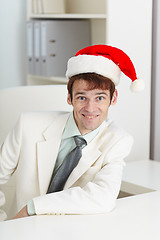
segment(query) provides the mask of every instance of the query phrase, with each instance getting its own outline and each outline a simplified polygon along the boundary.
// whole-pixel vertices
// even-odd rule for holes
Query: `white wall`
[[[123,76],[120,84],[118,88],[119,92],[119,101],[117,106],[113,107],[113,111],[111,111],[111,115],[116,119],[118,123],[134,136],[135,142],[132,154],[130,155],[130,159],[133,160],[149,158],[150,132],[150,89],[151,59],[151,38],[152,0],[108,0],[108,15],[107,28],[108,36],[107,43],[119,47],[125,51],[131,58],[136,67],[138,76],[144,79],[146,84],[145,92],[138,94],[134,94],[130,93],[129,88],[130,83],[127,77]],[[22,85],[25,83],[26,76],[25,51],[25,43],[26,0],[7,0],[1,1],[0,16],[0,24],[1,34],[0,43],[0,88]]]
[[[152,75],[152,119],[151,124],[152,122],[151,129],[151,158],[157,161],[160,161],[160,145],[159,147],[160,139],[160,97],[159,93],[160,85],[160,1],[158,0],[154,0],[153,17],[153,55],[152,70],[153,68]]]
[[[111,116],[116,119],[117,123],[123,127],[134,136],[134,146],[128,160],[137,160],[149,158],[150,146],[150,104],[151,96],[150,92],[151,78],[151,59],[152,13],[152,0],[136,0],[132,1],[124,0],[108,0],[108,38],[107,43],[118,47],[125,51],[130,57],[135,66],[139,78],[143,78],[145,82],[145,90],[141,93],[131,93],[129,89],[131,81],[123,74],[118,88],[119,92],[119,100],[117,106],[112,107]]]
[[[12,87],[13,86],[24,85],[26,80],[25,48],[26,46],[25,42],[25,38],[26,4],[26,0],[6,0],[4,1],[0,0],[0,11],[0,88]]]

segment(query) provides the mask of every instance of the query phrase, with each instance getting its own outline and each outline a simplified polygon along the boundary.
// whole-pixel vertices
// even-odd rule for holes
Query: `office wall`
[[[7,0],[1,1],[0,10],[0,89],[3,88],[21,85],[25,84],[26,73],[25,54],[25,32],[26,10],[26,0]]]
[[[152,0],[136,0],[132,1],[124,0],[108,0],[108,43],[118,47],[125,51],[130,57],[135,66],[138,78],[142,78],[145,82],[145,90],[140,93],[132,93],[129,88],[130,88],[131,80],[122,73],[121,81],[118,87],[119,96],[117,105],[112,107],[111,115],[116,121],[118,125],[120,125],[133,135],[134,139],[134,146],[128,160],[141,160],[148,159],[150,154],[150,117],[151,85],[151,65],[152,21]]]
[[[151,127],[151,157],[153,160],[160,161],[160,145],[159,147],[160,139],[160,96],[159,92],[160,88],[160,41],[160,1],[158,0],[154,0],[153,3],[153,41],[152,46],[153,50],[152,59],[152,98]]]
[[[118,89],[119,91],[119,100],[117,105],[114,109],[112,115],[118,122],[118,125],[122,125],[126,129],[135,137],[135,143],[132,154],[130,155],[133,160],[149,158],[150,132],[150,101],[151,97],[150,92],[151,51],[151,24],[152,0],[136,0],[132,1],[124,0],[108,0],[108,20],[107,27],[108,37],[107,42],[110,44],[121,48],[129,54],[135,65],[139,77],[143,78],[146,83],[145,91],[141,94],[134,94],[130,93],[129,88],[130,83],[127,77],[123,76],[121,83]],[[26,75],[25,52],[25,38],[26,30],[25,26],[26,16],[26,0],[14,0],[12,1],[6,0],[1,3],[0,14],[1,19],[0,24],[1,33],[0,44],[0,88],[3,88],[25,84]]]

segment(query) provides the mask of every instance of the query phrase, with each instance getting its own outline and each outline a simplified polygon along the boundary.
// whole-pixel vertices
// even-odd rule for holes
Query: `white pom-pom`
[[[135,80],[131,83],[130,90],[133,92],[138,92],[144,90],[145,85],[143,80],[141,79],[137,79]]]

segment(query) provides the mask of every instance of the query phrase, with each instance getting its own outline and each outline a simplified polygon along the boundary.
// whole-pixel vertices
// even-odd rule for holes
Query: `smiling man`
[[[69,91],[67,102],[68,100],[68,104],[72,105],[74,110],[74,118],[77,126],[81,134],[84,135],[94,130],[100,126],[106,119],[108,114],[108,109],[110,105],[115,105],[117,98],[117,90],[115,90],[114,85],[110,80],[94,73],[86,74],[81,74],[77,75],[71,79],[68,85],[68,93]],[[102,86],[99,86],[101,82]],[[70,88],[72,84],[72,89]],[[111,91],[110,89],[114,89]],[[98,86],[97,84],[98,81]]]
[[[66,75],[68,79],[68,104],[73,106],[73,113],[54,112],[23,113],[16,126],[9,134],[1,149],[0,162],[0,183],[7,181],[12,173],[16,170],[17,174],[17,206],[19,211],[15,217],[18,218],[36,214],[97,214],[111,211],[115,206],[116,201],[120,188],[124,159],[130,152],[133,141],[132,137],[123,130],[116,127],[113,122],[108,117],[108,111],[110,106],[116,104],[117,98],[117,91],[114,87],[119,83],[120,77],[120,72],[123,71],[132,81],[132,90],[141,90],[143,87],[141,80],[137,79],[134,67],[131,61],[127,55],[119,49],[105,45],[95,45],[82,49],[73,57],[68,62]]]

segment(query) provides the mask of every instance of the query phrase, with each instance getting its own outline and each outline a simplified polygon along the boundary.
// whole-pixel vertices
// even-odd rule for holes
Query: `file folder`
[[[34,30],[33,45],[34,45],[33,48],[33,70],[34,68],[33,73],[35,75],[39,75],[40,77],[41,73],[41,65],[40,58],[41,54],[40,51],[40,47],[41,41],[40,36],[41,32],[40,34],[41,28],[40,21],[33,21]]]
[[[28,69],[28,73],[30,74],[34,74],[33,59],[33,23],[34,22],[31,21],[27,22],[27,55]]]
[[[42,14],[43,12],[43,4],[42,0],[37,0],[37,10],[38,14]]]
[[[77,51],[91,44],[90,37],[90,24],[89,20],[42,20],[44,21],[38,20],[32,20],[27,23],[27,45],[28,67],[28,73],[33,75],[49,77],[64,77],[66,71],[68,59],[73,56],[74,56]]]
[[[50,21],[44,20],[46,21],[41,21],[41,72],[42,76],[50,77],[55,76],[64,77],[65,75],[67,64],[68,59],[76,53],[80,49],[90,45],[90,24],[89,20],[58,20]]]
[[[38,14],[38,11],[37,0],[32,0],[32,14]]]
[[[35,14],[39,14],[43,13],[43,1],[41,0],[32,0],[32,13]]]

